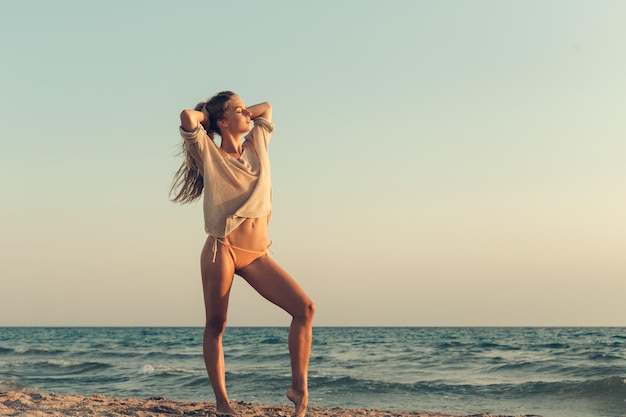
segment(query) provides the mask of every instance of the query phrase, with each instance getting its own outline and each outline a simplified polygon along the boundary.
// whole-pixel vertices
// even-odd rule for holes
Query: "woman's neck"
[[[237,155],[237,156],[241,155],[242,151],[242,141],[241,137],[237,137],[229,134],[225,134],[227,135],[222,136],[221,145],[221,149],[227,153],[233,155]]]

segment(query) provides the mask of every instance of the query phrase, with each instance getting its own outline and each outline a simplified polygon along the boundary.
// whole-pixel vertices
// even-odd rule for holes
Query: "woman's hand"
[[[204,119],[199,123],[205,124],[208,126],[210,122],[210,116],[208,110],[205,108],[207,107],[203,107],[201,111],[202,115],[203,113]]]

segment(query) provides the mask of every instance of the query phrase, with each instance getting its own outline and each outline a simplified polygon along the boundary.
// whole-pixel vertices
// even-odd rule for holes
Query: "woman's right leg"
[[[218,244],[215,262],[213,253],[214,237],[208,237],[201,255],[201,270],[206,317],[206,321],[203,342],[203,351],[206,369],[216,398],[216,407],[218,412],[237,415],[230,405],[226,389],[224,354],[222,344],[222,338],[226,325],[229,298],[234,276],[234,265],[227,248],[223,245]]]
[[[292,316],[288,339],[288,343],[291,361],[292,375],[292,384],[286,393],[288,398],[295,404],[295,416],[300,417],[305,416],[308,403],[308,368],[312,339],[312,323],[315,310],[314,304],[295,280],[268,255],[264,255],[237,272],[260,294],[271,302],[282,308]]]

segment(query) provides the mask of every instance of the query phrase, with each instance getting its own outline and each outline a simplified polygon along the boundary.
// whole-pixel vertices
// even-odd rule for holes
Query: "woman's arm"
[[[197,127],[198,123],[203,123],[208,122],[208,113],[205,111],[187,110],[182,111],[180,115],[181,123],[181,127],[186,131],[190,132],[194,131]]]
[[[248,112],[250,112],[250,118],[253,120],[259,117],[271,122],[272,112],[272,108],[270,102],[264,102],[252,106],[247,108]]]

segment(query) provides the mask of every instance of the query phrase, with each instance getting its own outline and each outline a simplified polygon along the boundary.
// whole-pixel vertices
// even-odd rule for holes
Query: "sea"
[[[310,404],[318,406],[458,414],[537,415],[548,417],[626,417],[626,328],[493,328],[315,327],[309,373]],[[203,328],[154,328],[134,327],[112,328],[19,328],[0,328],[0,391],[28,391],[89,396],[96,393],[123,398],[160,396],[176,400],[214,402],[202,355]],[[284,394],[291,382],[287,343],[288,329],[281,327],[229,327],[224,337],[227,387],[231,401],[265,404],[289,404]]]

